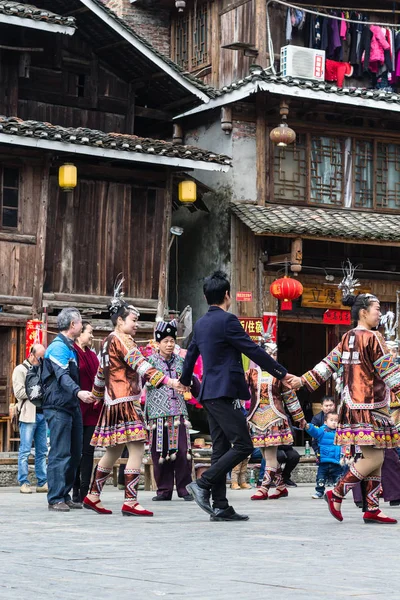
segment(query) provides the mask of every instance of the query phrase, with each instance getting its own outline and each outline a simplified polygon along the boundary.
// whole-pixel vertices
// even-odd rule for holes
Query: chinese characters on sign
[[[349,310],[335,310],[329,309],[324,312],[323,318],[323,323],[327,324],[340,325],[351,325],[351,315]]]
[[[28,357],[33,344],[38,343],[43,344],[44,338],[44,322],[37,320],[29,320],[26,325],[26,337],[25,344],[26,354],[26,358]]]
[[[250,336],[253,341],[258,342],[261,335],[263,331],[263,318],[239,318],[240,323],[244,329],[246,333]]]
[[[237,292],[236,295],[236,301],[239,302],[250,302],[253,300],[252,296],[252,292]]]
[[[302,307],[317,308],[335,308],[343,310],[351,310],[342,306],[342,292],[335,286],[316,285],[314,286],[305,286],[303,290],[302,301]],[[370,291],[369,289],[359,289],[354,293],[358,294]]]

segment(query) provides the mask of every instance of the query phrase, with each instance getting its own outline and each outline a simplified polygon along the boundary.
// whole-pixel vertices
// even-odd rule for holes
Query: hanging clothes
[[[339,88],[342,88],[343,86],[345,76],[350,77],[353,73],[353,67],[349,63],[334,61],[326,58],[325,69],[325,77],[326,81],[336,81]]]

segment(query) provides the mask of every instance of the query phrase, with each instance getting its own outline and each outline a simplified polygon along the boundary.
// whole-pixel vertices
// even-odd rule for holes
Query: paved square
[[[311,499],[312,485],[304,485],[290,491],[290,497],[276,501],[250,502],[250,491],[229,492],[234,508],[250,515],[250,521],[242,523],[214,523],[193,503],[186,503],[176,498],[171,503],[153,503],[151,492],[140,492],[140,499],[145,507],[155,510],[154,518],[122,517],[120,511],[123,493],[110,486],[105,489],[104,504],[115,511],[113,515],[101,516],[86,510],[72,511],[66,514],[54,514],[47,511],[46,496],[41,494],[21,495],[17,488],[0,488],[0,555],[1,559],[0,598],[5,600],[38,599],[145,600],[164,596],[169,599],[212,600],[243,599],[316,600],[348,598],[398,600],[400,584],[399,564],[400,550],[400,526],[364,525],[360,512],[348,497],[343,506],[344,522],[339,524],[329,515],[325,501]],[[400,516],[400,508],[385,506],[389,516]]]

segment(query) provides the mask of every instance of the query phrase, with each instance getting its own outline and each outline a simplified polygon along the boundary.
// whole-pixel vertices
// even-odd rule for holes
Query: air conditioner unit
[[[317,81],[324,81],[325,77],[325,51],[289,45],[281,48],[281,62],[280,66],[282,75],[286,77],[294,77]]]

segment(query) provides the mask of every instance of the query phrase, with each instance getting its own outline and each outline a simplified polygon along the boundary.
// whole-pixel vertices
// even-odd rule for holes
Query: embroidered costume
[[[179,497],[186,497],[188,493],[186,487],[192,480],[192,462],[190,436],[189,429],[191,425],[188,419],[188,413],[184,396],[173,389],[164,386],[158,387],[149,381],[146,385],[146,399],[145,412],[149,427],[150,437],[149,443],[151,450],[155,478],[157,485],[157,496],[167,500],[171,499],[173,491],[175,476],[177,492]],[[148,359],[149,364],[169,378],[174,379],[179,379],[182,373],[184,359],[174,352],[169,359],[163,358],[159,352],[154,352]],[[176,339],[177,327],[176,320],[169,322],[158,322],[156,329],[155,336],[157,343],[169,336]]]
[[[101,353],[100,363],[95,380],[92,394],[99,400],[104,400],[102,410],[90,445],[106,447],[138,441],[147,442],[148,434],[140,402],[142,387],[142,378],[146,379],[156,388],[161,384],[165,377],[163,373],[152,366],[142,355],[131,336],[112,332],[104,342]]]
[[[383,338],[379,332],[358,327],[346,333],[337,347],[313,369],[304,374],[302,378],[303,383],[312,393],[343,366],[341,399],[342,403],[339,413],[339,420],[335,443],[341,445],[366,445],[378,448],[395,448],[400,446],[400,436],[389,414],[390,389],[396,402],[400,402],[400,369],[390,354]]]

